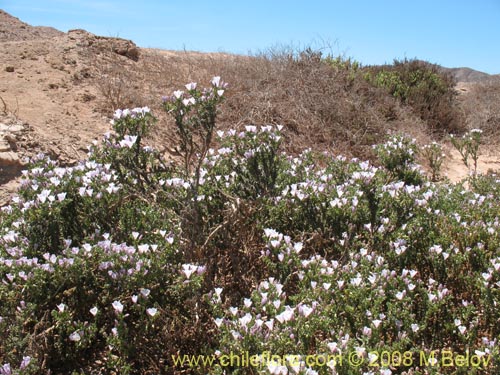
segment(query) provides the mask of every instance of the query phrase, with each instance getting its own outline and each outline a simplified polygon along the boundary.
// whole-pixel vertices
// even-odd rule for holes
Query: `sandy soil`
[[[466,167],[458,151],[448,145],[447,150],[447,156],[443,170],[443,175],[448,178],[451,182],[457,182],[467,177],[471,172],[473,171]],[[488,171],[500,171],[500,150],[485,145],[484,147],[480,148],[480,152],[477,169],[477,173],[482,174],[488,173]]]

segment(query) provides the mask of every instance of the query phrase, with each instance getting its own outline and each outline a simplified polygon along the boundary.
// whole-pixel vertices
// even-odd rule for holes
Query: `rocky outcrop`
[[[36,27],[29,25],[12,16],[6,12],[0,9],[0,42],[11,41],[20,41],[50,38],[63,35],[64,33],[53,28],[40,26]]]
[[[11,166],[16,165],[20,166],[21,162],[17,154],[17,143],[20,138],[27,127],[23,123],[17,122],[7,124],[0,121],[0,169],[7,166]]]
[[[78,47],[85,47],[103,51],[111,51],[117,54],[128,58],[134,61],[139,61],[139,48],[130,40],[109,37],[97,36],[82,29],[68,30],[68,38],[75,41]]]

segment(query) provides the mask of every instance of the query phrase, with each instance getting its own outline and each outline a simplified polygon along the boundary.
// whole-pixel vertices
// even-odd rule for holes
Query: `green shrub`
[[[455,99],[456,93],[454,89],[455,83],[451,75],[445,72],[438,66],[423,61],[405,59],[400,61],[396,59],[393,64],[377,67],[366,68],[365,78],[375,86],[384,88],[391,95],[412,108],[419,117],[427,122],[429,130],[433,133],[440,135],[463,132],[465,123],[456,105]]]

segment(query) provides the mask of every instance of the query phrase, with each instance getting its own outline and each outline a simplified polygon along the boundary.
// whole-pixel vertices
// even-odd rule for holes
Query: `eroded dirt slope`
[[[31,27],[1,11],[0,18],[0,184],[4,185],[2,190],[10,190],[16,184],[6,184],[21,171],[23,159],[42,152],[60,160],[64,163],[71,163],[85,156],[89,144],[109,129],[109,119],[104,116],[97,98],[99,94],[95,84],[98,68],[108,60],[113,59],[123,60],[123,64],[133,64],[138,60],[139,50],[132,42],[120,39],[99,37],[81,30],[76,30],[64,33],[48,28]]]

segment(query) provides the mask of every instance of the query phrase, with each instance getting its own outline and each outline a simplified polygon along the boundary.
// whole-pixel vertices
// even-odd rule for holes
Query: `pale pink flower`
[[[149,316],[154,317],[158,312],[158,310],[157,309],[153,307],[154,308],[150,308],[146,309],[146,312]]]
[[[124,306],[123,305],[120,301],[114,301],[112,304],[112,305],[114,309],[117,313],[122,313],[123,311]]]

